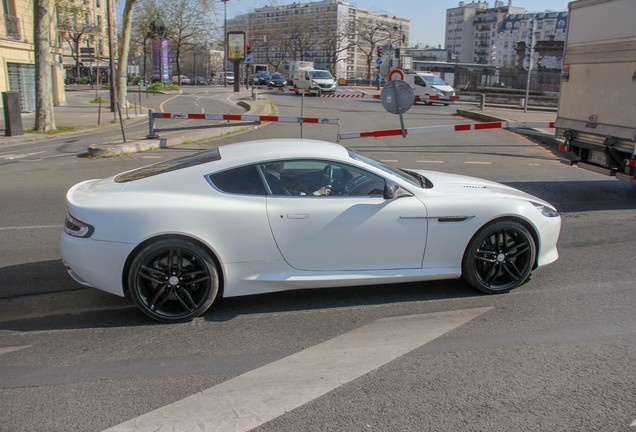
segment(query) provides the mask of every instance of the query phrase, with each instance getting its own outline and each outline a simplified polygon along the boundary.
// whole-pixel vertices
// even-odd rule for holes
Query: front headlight
[[[546,217],[559,217],[559,214],[556,209],[553,208],[545,205],[533,202],[532,203],[537,209],[540,212]]]
[[[64,227],[64,232],[72,236],[82,238],[90,238],[94,232],[94,227],[78,220],[68,213],[67,213],[65,222]]]

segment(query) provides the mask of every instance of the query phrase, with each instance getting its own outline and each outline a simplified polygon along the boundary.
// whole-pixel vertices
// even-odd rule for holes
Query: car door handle
[[[305,219],[309,218],[309,215],[307,214],[288,214],[287,217],[289,219]]]

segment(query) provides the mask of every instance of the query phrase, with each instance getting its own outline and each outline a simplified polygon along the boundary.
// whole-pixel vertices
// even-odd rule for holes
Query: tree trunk
[[[35,88],[36,104],[35,131],[48,131],[56,129],[54,118],[53,101],[51,52],[50,32],[52,27],[54,5],[52,0],[34,0],[34,43],[35,65],[35,73],[36,83]]]
[[[122,36],[119,47],[116,81],[117,91],[117,100],[121,107],[127,107],[127,71],[129,48],[131,38],[131,34],[133,11],[133,7],[136,0],[126,0],[122,21]]]

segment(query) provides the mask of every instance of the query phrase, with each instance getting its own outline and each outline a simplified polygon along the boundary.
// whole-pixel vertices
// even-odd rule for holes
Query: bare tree
[[[391,34],[391,28],[384,23],[362,17],[354,20],[353,23],[356,40],[356,44],[361,52],[366,56],[367,72],[367,79],[371,79],[371,66],[376,48],[377,45],[381,45],[385,41],[390,40]]]
[[[151,37],[150,23],[155,19],[160,16],[160,7],[157,0],[145,0],[136,5],[132,23],[130,52],[134,52],[138,54],[141,50],[143,68],[140,72],[144,75],[144,79],[148,78],[150,74],[147,65],[152,63],[152,50],[149,41]]]
[[[338,63],[348,58],[342,54],[348,52],[350,48],[355,47],[354,35],[349,32],[350,28],[345,21],[340,21],[337,26],[324,24],[320,26],[320,30],[317,35],[321,41],[324,50],[323,55],[326,59],[327,69],[335,76]]]
[[[55,7],[53,0],[34,0],[34,40],[35,62],[36,84],[36,108],[35,131],[48,131],[56,129],[54,117],[53,102],[51,60],[51,29],[54,28],[54,16],[53,12]]]
[[[289,47],[288,47],[292,60],[311,60],[308,55],[318,43],[317,35],[319,31],[319,27],[313,15],[309,14],[297,14],[288,21],[286,39]]]
[[[181,56],[187,50],[204,43],[212,37],[212,34],[215,30],[215,25],[212,19],[212,15],[215,11],[216,5],[212,0],[162,0],[162,9],[164,13],[164,20],[167,26],[167,37],[171,47],[174,52],[177,66],[177,75],[180,81],[182,62]]]

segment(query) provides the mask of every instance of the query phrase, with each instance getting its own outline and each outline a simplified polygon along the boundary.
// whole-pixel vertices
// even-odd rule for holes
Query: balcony
[[[0,31],[0,38],[4,37],[5,39],[14,40],[21,40],[21,30],[20,19],[17,17],[5,14],[4,17],[5,28],[5,32],[4,36]]]

